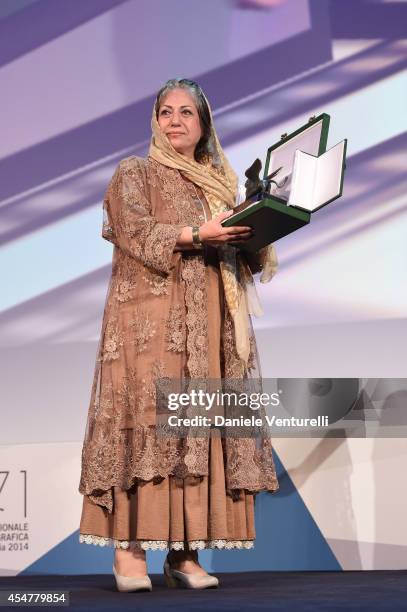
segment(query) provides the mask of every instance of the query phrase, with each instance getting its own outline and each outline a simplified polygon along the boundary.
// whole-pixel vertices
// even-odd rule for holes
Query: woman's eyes
[[[191,111],[187,110],[189,109],[184,109],[183,113],[192,114]],[[161,115],[168,113],[169,113],[169,110],[163,110],[161,113]]]

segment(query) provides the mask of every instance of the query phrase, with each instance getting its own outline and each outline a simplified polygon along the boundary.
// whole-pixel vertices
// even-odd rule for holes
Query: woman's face
[[[161,101],[158,116],[158,122],[161,129],[168,137],[172,145],[177,152],[193,159],[196,146],[202,135],[202,131],[198,111],[193,98],[185,89],[180,88],[169,91]]]

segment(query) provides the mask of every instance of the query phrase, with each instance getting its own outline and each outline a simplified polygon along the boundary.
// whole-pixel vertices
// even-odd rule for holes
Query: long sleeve
[[[142,160],[134,159],[131,165],[120,162],[116,169],[107,189],[103,203],[103,224],[102,237],[111,242],[124,251],[128,255],[137,259],[147,266],[165,274],[169,273],[175,263],[175,257],[174,248],[184,225],[175,225],[159,222],[151,213],[151,204],[148,197]]]

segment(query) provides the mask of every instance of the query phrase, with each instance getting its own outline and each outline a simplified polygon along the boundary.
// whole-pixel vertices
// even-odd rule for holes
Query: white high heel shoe
[[[122,576],[117,573],[114,563],[113,565],[113,572],[116,582],[117,589],[121,592],[130,592],[144,590],[152,591],[152,584],[149,576],[137,577]]]
[[[167,586],[175,588],[178,587],[184,588],[201,589],[218,587],[219,581],[217,577],[211,575],[187,574],[171,568],[167,557],[163,567],[165,579]]]

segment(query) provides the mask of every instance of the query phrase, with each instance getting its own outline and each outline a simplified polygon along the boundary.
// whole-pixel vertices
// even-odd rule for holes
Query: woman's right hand
[[[225,212],[221,212],[213,218],[203,224],[199,228],[199,235],[202,242],[208,244],[215,246],[219,246],[227,243],[232,244],[250,239],[253,235],[253,229],[249,226],[237,226],[223,227],[220,222],[230,216],[234,213],[233,209]]]

